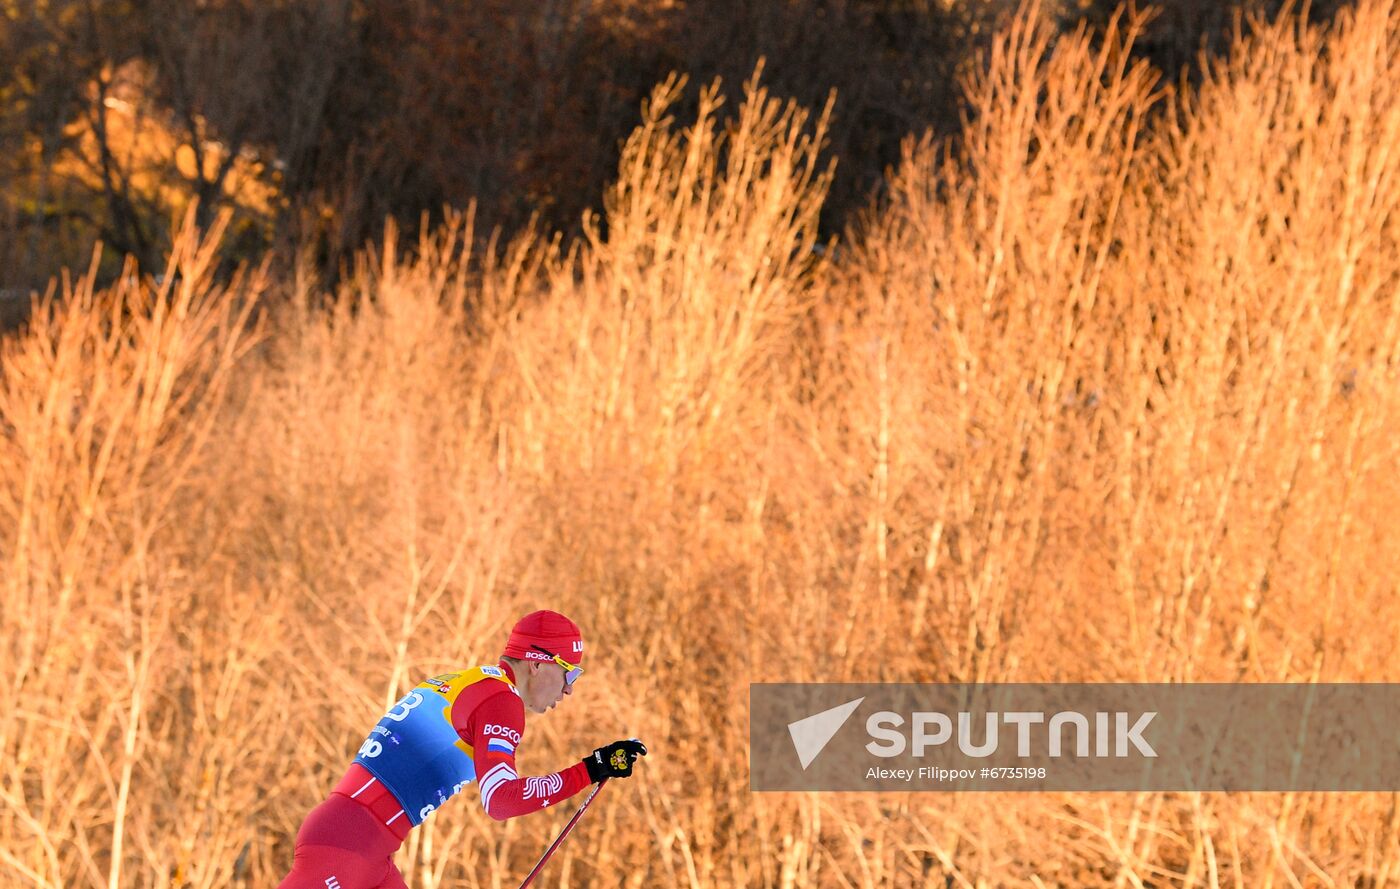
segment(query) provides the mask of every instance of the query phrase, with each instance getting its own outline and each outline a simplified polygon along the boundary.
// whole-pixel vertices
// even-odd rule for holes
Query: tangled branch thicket
[[[423,676],[493,658],[514,616],[547,605],[576,616],[590,640],[590,672],[568,707],[531,725],[522,767],[548,772],[617,734],[643,736],[654,750],[638,777],[606,798],[549,866],[552,885],[1386,886],[1400,878],[1397,798],[1379,794],[750,794],[745,703],[750,681],[1395,681],[1400,535],[1387,510],[1400,496],[1400,7],[1366,0],[1321,32],[1290,18],[1253,22],[1189,93],[1163,92],[1128,52],[1141,19],[1053,39],[1033,6],[1009,24],[968,86],[968,127],[956,146],[911,142],[882,205],[844,245],[818,244],[816,223],[831,170],[821,151],[827,117],[778,101],[753,80],[728,126],[710,89],[692,126],[670,118],[680,80],[656,88],[602,211],[570,247],[530,232],[482,255],[468,216],[426,233],[406,253],[392,236],[333,294],[259,270],[216,282],[210,262],[221,232],[187,229],[159,280],[128,272],[107,292],[70,280],[0,352],[0,659],[0,881],[12,886],[269,886],[288,869],[298,821],[328,791],[383,708]],[[526,871],[565,817],[546,814],[501,825],[480,816],[469,795],[416,830],[398,860],[414,886],[502,886]]]

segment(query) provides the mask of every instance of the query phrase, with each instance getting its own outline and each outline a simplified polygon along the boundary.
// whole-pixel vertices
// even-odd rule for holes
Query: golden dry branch
[[[602,800],[549,866],[560,886],[1384,886],[1400,878],[1400,821],[1394,797],[1376,794],[755,795],[748,792],[747,692],[750,681],[1395,681],[1400,533],[1387,517],[1400,492],[1400,8],[1367,0],[1322,32],[1291,18],[1254,22],[1190,92],[1162,92],[1130,51],[1144,20],[1125,12],[1103,33],[1051,34],[1033,5],[1008,24],[967,84],[969,115],[959,142],[911,141],[881,204],[846,244],[819,245],[815,231],[832,170],[822,151],[829,118],[769,96],[756,75],[728,120],[714,85],[687,126],[673,118],[681,77],[656,88],[599,215],[570,246],[533,231],[481,252],[470,216],[454,217],[404,252],[393,231],[335,293],[249,271],[220,284],[210,266],[221,231],[184,230],[162,278],[64,284],[0,357],[0,851],[5,885],[271,886],[289,869],[296,824],[337,780],[375,717],[422,676],[494,658],[511,620],[531,607],[558,607],[583,625],[593,660],[569,707],[531,728],[523,767],[552,770],[622,729],[653,748],[637,780]],[[416,830],[397,860],[414,887],[498,887],[524,873],[560,825],[548,814],[501,827],[461,801]]]

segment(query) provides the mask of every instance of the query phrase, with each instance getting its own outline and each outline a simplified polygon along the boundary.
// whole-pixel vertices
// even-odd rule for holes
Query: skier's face
[[[565,671],[558,664],[550,663],[530,662],[531,687],[522,696],[528,708],[535,713],[544,713],[556,706],[563,697],[572,693],[572,687],[565,682]]]

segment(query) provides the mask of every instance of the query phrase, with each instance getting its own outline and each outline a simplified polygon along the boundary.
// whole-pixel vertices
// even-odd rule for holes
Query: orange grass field
[[[968,85],[968,126],[955,147],[911,142],[880,207],[836,248],[815,234],[831,163],[820,151],[825,118],[747,86],[726,126],[711,88],[693,128],[668,117],[684,83],[659,85],[628,143],[602,213],[576,245],[529,232],[483,252],[465,215],[405,246],[388,237],[330,294],[309,278],[250,269],[229,282],[211,274],[220,231],[183,231],[161,279],[128,275],[107,291],[68,275],[0,355],[0,886],[272,887],[288,870],[299,820],[329,791],[382,711],[423,676],[495,659],[516,616],[550,606],[577,618],[590,642],[589,672],[568,705],[531,724],[520,765],[534,775],[566,765],[612,737],[640,735],[652,749],[637,778],[606,789],[544,873],[542,886],[1379,887],[1400,884],[1397,794],[755,794],[748,791],[747,686],[754,681],[1398,681],[1400,537],[1400,5],[1366,0],[1328,31],[1256,21],[1196,87],[1164,91],[1126,54],[1141,21],[1055,37],[1034,7],[1009,23]],[[412,887],[514,887],[559,830],[573,805],[502,824],[485,817],[470,791],[413,833],[397,859]]]

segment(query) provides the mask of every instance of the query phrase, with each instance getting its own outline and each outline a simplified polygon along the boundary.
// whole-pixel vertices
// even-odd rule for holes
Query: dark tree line
[[[393,216],[413,228],[423,212],[478,201],[480,223],[512,230],[537,215],[546,226],[570,231],[586,208],[596,206],[646,92],[672,70],[689,73],[694,86],[721,75],[735,92],[765,57],[764,83],[777,93],[818,108],[833,88],[838,96],[830,149],[841,162],[824,222],[834,232],[869,201],[905,135],[957,131],[960,72],[1013,2],[1006,0],[542,0],[18,0],[0,7],[0,287],[38,285],[62,264],[82,264],[95,238],[153,268],[164,248],[171,215],[193,198],[206,218],[226,205],[236,209],[234,251],[250,256],[269,248],[310,244],[330,272]],[[1173,79],[1201,47],[1219,46],[1240,3],[1221,0],[1166,0],[1141,49]],[[1082,17],[1101,23],[1117,4],[1107,0],[1045,0],[1045,12],[1069,24]],[[1314,4],[1316,16],[1331,12],[1334,3]],[[1282,3],[1260,0],[1269,12]]]

